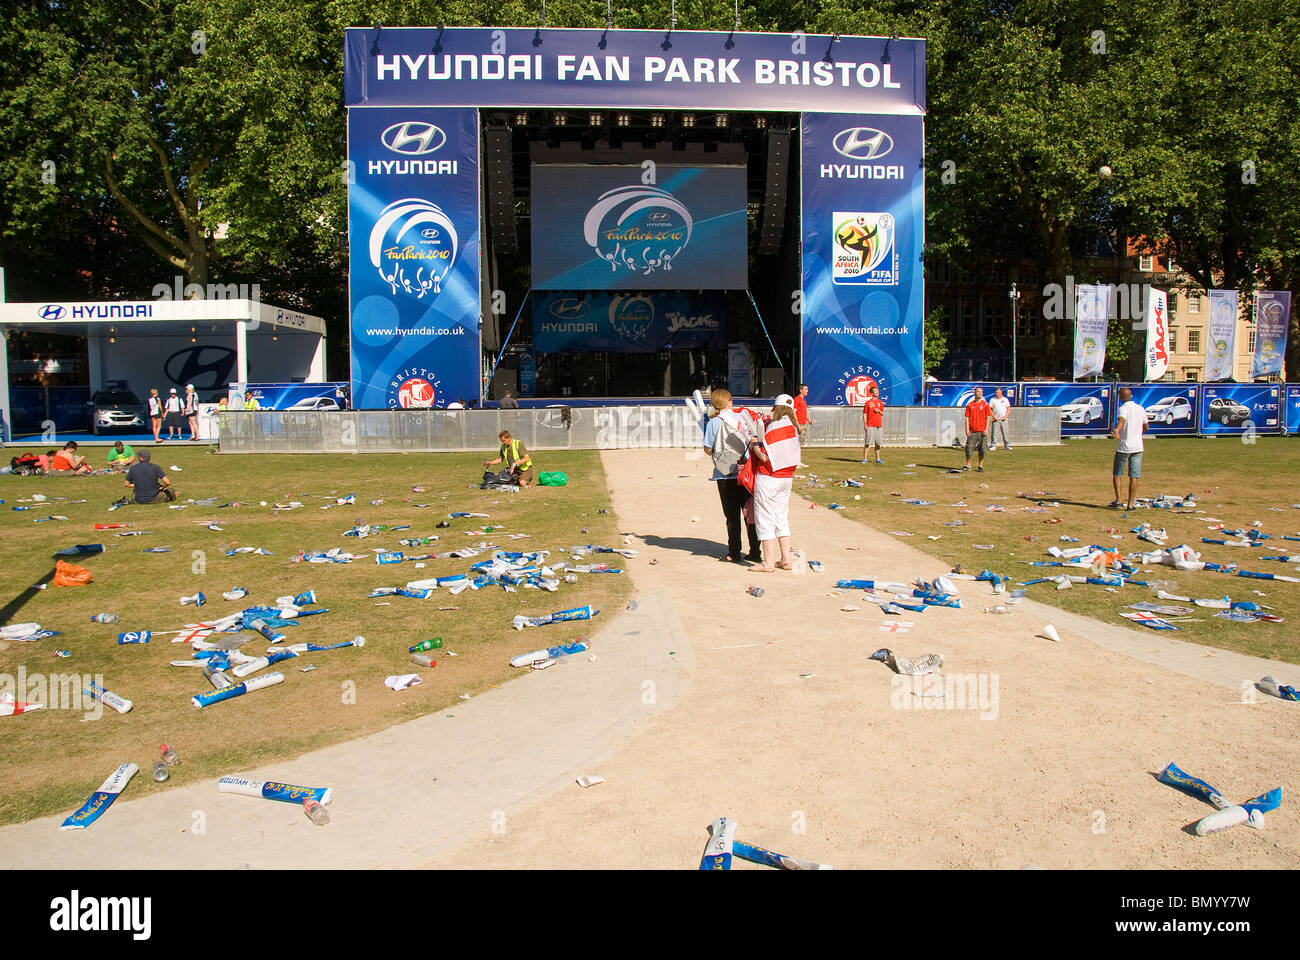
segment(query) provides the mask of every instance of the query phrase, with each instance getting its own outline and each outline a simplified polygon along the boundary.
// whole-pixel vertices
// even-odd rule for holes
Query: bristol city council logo
[[[395,295],[399,288],[420,300],[428,293],[440,294],[442,283],[455,262],[458,248],[457,232],[449,217],[433,202],[417,198],[407,198],[388,203],[376,220],[369,237],[369,255],[371,263]]]
[[[838,390],[837,403],[841,405],[860,407],[870,398],[870,392],[873,387],[879,387],[883,398],[885,391],[885,380],[881,371],[867,364],[855,364],[842,372],[837,381]]]
[[[409,368],[396,374],[390,381],[389,388],[388,405],[389,409],[401,409],[420,410],[432,408],[435,403],[439,381],[433,371],[422,368]]]
[[[688,244],[693,230],[693,219],[688,209],[669,192],[655,186],[635,185],[607,191],[599,197],[584,219],[584,239],[600,258],[608,262],[615,274],[624,271],[645,276],[659,270],[670,271],[673,261]]]

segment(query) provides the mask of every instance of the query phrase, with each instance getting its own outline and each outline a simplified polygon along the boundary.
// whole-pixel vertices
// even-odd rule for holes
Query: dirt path
[[[735,818],[744,841],[841,867],[925,867],[1296,868],[1300,832],[1290,780],[1300,706],[1268,698],[1241,704],[1241,682],[1270,672],[1294,684],[1298,670],[1068,615],[1026,600],[1010,618],[982,613],[991,598],[986,584],[960,583],[965,607],[905,615],[916,627],[904,635],[878,632],[886,618],[852,591],[833,596],[834,581],[847,576],[903,581],[945,572],[939,563],[881,533],[794,499],[791,520],[796,545],[825,566],[822,574],[758,574],[717,563],[724,528],[705,462],[667,450],[609,452],[605,457],[615,510],[641,555],[628,563],[639,591],[669,600],[694,652],[687,691],[587,770],[607,780],[586,790],[569,784],[513,813],[503,834],[487,830],[427,864],[462,867],[688,867],[699,861],[709,821],[722,814]],[[1170,761],[1241,801],[1281,784],[1285,802],[1261,831],[1243,828],[1199,839],[1182,830],[1212,808],[1157,782],[1152,775]],[[948,677],[969,683],[942,700],[918,698],[870,653],[886,645],[905,655],[942,652]],[[1034,637],[1049,619],[1062,631],[1059,644]],[[649,672],[632,696],[653,696],[655,677]],[[760,599],[745,594],[754,583],[767,590]]]

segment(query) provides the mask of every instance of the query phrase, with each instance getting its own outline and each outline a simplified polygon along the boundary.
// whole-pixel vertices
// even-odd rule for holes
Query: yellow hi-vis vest
[[[507,465],[512,469],[526,470],[531,468],[531,456],[522,460],[519,459],[519,447],[520,441],[517,439],[512,439],[509,444],[503,443],[501,447],[501,454],[503,459],[507,460]],[[509,456],[507,456],[507,447],[509,447]]]

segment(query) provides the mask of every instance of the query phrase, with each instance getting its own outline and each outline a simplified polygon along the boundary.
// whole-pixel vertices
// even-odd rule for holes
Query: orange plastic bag
[[[60,559],[56,563],[56,571],[51,582],[55,586],[83,586],[88,584],[94,579],[89,569],[66,562]]]

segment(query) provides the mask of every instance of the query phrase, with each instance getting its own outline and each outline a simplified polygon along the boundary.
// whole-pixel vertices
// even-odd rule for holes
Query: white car
[[[341,409],[338,403],[335,399],[327,397],[316,397],[302,399],[285,409],[293,411],[337,411]]]
[[[1176,396],[1164,398],[1146,409],[1146,418],[1148,422],[1156,422],[1170,425],[1179,420],[1192,421],[1192,407],[1187,397]]]
[[[1063,405],[1060,409],[1061,423],[1080,424],[1090,424],[1104,417],[1104,408],[1100,398],[1090,397],[1069,404]]]

